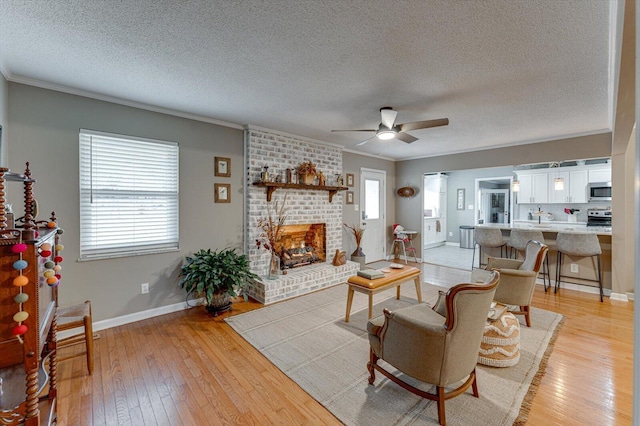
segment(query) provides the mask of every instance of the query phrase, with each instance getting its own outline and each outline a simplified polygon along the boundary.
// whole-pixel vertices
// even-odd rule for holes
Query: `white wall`
[[[12,171],[23,171],[26,160],[30,162],[35,184],[35,196],[39,203],[41,220],[54,209],[64,230],[63,241],[65,248],[60,294],[61,306],[92,300],[94,321],[111,318],[184,301],[185,293],[177,285],[179,268],[185,256],[201,248],[241,247],[243,238],[243,194],[244,190],[243,149],[243,131],[58,92],[9,82],[9,98],[8,119],[11,129],[8,151]],[[78,132],[80,128],[178,142],[180,147],[180,250],[176,252],[106,260],[78,262],[79,250]],[[213,182],[231,183],[231,203],[214,204]],[[214,177],[214,156],[231,157],[231,178]],[[22,210],[21,188],[13,184],[8,184],[8,202],[14,202],[17,217]],[[150,294],[140,295],[140,283],[150,283]]]

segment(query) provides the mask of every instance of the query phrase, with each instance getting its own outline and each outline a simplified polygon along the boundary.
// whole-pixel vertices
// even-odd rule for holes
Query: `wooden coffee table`
[[[405,266],[400,269],[396,269],[384,268],[390,270],[390,272],[385,273],[385,277],[371,280],[357,275],[349,278],[347,282],[348,288],[345,322],[349,322],[350,312],[355,291],[368,294],[368,318],[371,319],[373,310],[373,295],[394,286],[398,287],[396,298],[400,299],[400,285],[405,282],[414,279],[418,302],[422,302],[420,282],[420,276],[421,270],[415,267],[409,266]]]

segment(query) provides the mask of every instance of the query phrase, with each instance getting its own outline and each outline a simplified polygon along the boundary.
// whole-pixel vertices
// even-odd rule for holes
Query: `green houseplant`
[[[251,272],[248,260],[246,255],[236,253],[235,249],[226,248],[220,250],[202,249],[190,256],[185,257],[186,261],[181,268],[179,286],[185,289],[189,294],[193,293],[199,297],[204,297],[207,310],[216,314],[230,309],[231,305],[230,297],[242,293],[246,302],[247,298],[243,291],[249,280],[258,279],[257,275]]]

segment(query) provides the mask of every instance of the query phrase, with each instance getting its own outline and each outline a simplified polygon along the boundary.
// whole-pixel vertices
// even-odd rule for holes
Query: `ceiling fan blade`
[[[399,125],[402,132],[441,126],[445,126],[449,124],[449,118],[443,118],[441,119],[428,120],[422,121],[405,123]]]
[[[355,145],[356,146],[361,146],[365,144],[371,140],[376,138],[376,136],[374,136],[372,137],[367,139],[360,142]]]
[[[390,129],[394,127],[394,125],[398,112],[394,110],[389,107],[385,107],[380,109],[381,117],[381,123],[385,126]]]
[[[377,132],[377,130],[375,129],[351,129],[347,130],[331,130],[331,132]]]
[[[403,132],[398,132],[395,138],[406,143],[411,143],[417,140],[418,140],[418,138]]]

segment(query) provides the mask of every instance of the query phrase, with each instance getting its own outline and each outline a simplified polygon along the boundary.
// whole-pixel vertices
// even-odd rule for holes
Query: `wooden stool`
[[[84,352],[56,359],[62,361],[79,356],[86,355],[87,366],[89,374],[92,374],[94,364],[93,359],[93,333],[92,326],[91,301],[85,301],[84,303],[65,308],[58,309],[57,318],[57,331],[71,330],[80,327],[84,327],[82,332],[57,341],[57,347],[58,349],[80,343],[84,341],[86,348]]]
[[[401,269],[390,269],[391,272],[385,273],[385,277],[372,280],[358,276],[352,276],[347,280],[348,290],[345,322],[349,322],[350,312],[353,300],[354,290],[368,295],[368,318],[371,319],[373,310],[373,295],[394,286],[398,287],[396,298],[400,299],[400,285],[405,282],[414,279],[418,302],[422,302],[420,282],[420,269],[410,266],[406,266]]]

